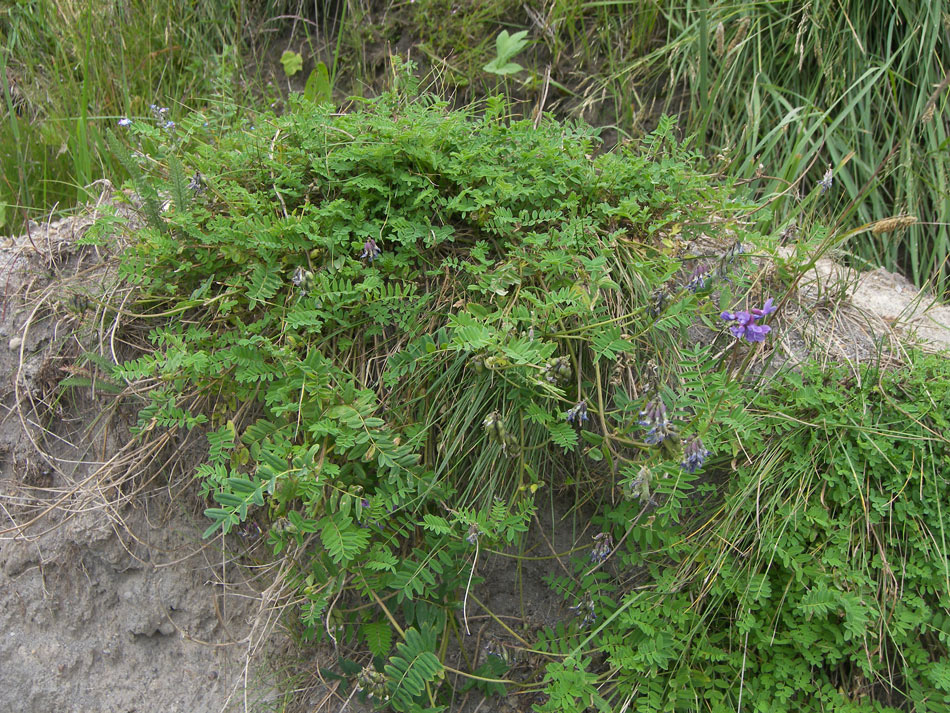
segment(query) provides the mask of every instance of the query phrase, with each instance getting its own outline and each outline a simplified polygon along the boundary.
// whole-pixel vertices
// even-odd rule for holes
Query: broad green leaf
[[[301,70],[303,65],[303,59],[301,54],[299,53],[287,50],[281,56],[280,61],[283,66],[285,73],[288,77],[293,76]]]
[[[309,75],[304,91],[304,97],[315,103],[322,103],[331,101],[332,95],[332,88],[329,77],[328,69],[324,63],[320,60]]]

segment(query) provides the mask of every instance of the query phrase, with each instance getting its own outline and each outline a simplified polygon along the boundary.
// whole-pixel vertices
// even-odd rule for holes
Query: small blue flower
[[[704,261],[698,263],[691,273],[690,279],[685,288],[693,293],[705,288],[712,276],[709,265]]]
[[[373,239],[368,239],[364,244],[364,248],[363,252],[360,256],[361,259],[368,259],[371,264],[381,253],[381,250]]]
[[[204,192],[205,188],[205,184],[202,176],[199,171],[196,171],[189,182],[188,188],[198,194]]]
[[[667,409],[661,398],[658,397],[648,403],[644,410],[640,412],[641,419],[638,423],[643,427],[649,429],[644,438],[645,442],[650,445],[656,445],[660,443],[673,433],[672,425],[667,418]]]
[[[163,125],[163,129],[169,130],[173,130],[176,126],[175,122],[170,120]]]
[[[581,601],[576,605],[568,607],[579,615],[583,614],[582,625],[586,625],[592,623],[596,620],[595,604],[589,591],[587,591]]]
[[[469,544],[474,545],[478,542],[478,537],[482,534],[480,530],[476,524],[472,524],[469,529],[467,535],[465,539]]]
[[[127,127],[131,125],[132,124],[132,120],[128,118],[124,117],[118,120],[117,124],[121,127]]]
[[[582,400],[567,412],[566,417],[567,422],[581,424],[589,420],[586,400]]]
[[[693,474],[702,467],[706,458],[710,455],[710,451],[705,448],[699,437],[695,437],[684,447],[684,459],[680,464],[682,469],[688,473]]]
[[[590,554],[590,558],[592,562],[599,563],[606,561],[613,548],[613,541],[611,535],[605,532],[602,532],[594,537],[594,545]]]

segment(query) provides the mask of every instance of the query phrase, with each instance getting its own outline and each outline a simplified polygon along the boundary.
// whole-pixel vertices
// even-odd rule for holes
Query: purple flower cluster
[[[721,313],[721,320],[736,322],[729,329],[737,339],[745,339],[749,342],[762,342],[771,330],[770,326],[757,324],[758,320],[777,310],[770,297],[761,308],[754,308],[748,311],[731,312],[725,311]]]
[[[364,244],[364,250],[360,257],[362,259],[368,259],[371,263],[381,254],[381,250],[377,245],[374,239],[368,239]]]
[[[690,292],[695,293],[705,288],[712,277],[710,267],[705,261],[701,261],[693,269],[686,287]]]
[[[596,620],[595,604],[589,591],[585,593],[583,599],[576,605],[568,607],[579,615],[583,615],[582,625],[586,625],[592,623]]]
[[[472,524],[469,528],[468,532],[465,539],[469,544],[474,545],[478,542],[478,537],[482,534],[480,530],[476,524]]]
[[[667,438],[672,432],[672,426],[667,417],[667,409],[661,398],[658,397],[647,404],[644,410],[640,412],[641,419],[638,423],[643,427],[649,429],[643,440],[650,445],[657,445]]]
[[[594,537],[595,543],[590,554],[590,558],[592,562],[599,563],[606,561],[613,548],[613,541],[611,535],[605,532],[602,532]]]
[[[695,437],[684,447],[684,459],[680,464],[682,469],[688,473],[693,474],[702,467],[706,458],[710,455],[710,451],[707,450],[699,437]]]
[[[587,407],[586,400],[582,400],[569,410],[566,415],[566,419],[568,423],[576,423],[581,425],[589,419],[588,411]]]

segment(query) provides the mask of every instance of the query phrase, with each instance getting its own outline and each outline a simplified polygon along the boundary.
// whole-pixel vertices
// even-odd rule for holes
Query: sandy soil
[[[108,324],[88,330],[79,326],[116,284],[107,252],[75,244],[91,222],[90,215],[39,227],[0,248],[0,276],[5,290],[0,315],[0,368],[3,412],[0,424],[0,710],[25,713],[76,712],[188,711],[196,713],[265,708],[271,687],[258,669],[247,665],[248,654],[261,652],[261,583],[251,581],[249,570],[225,557],[219,541],[201,541],[202,521],[180,503],[197,504],[195,497],[174,497],[188,480],[160,472],[160,457],[147,462],[129,446],[132,414],[118,407],[111,395],[60,387],[63,378],[76,375],[80,351],[100,345]],[[168,442],[165,451],[182,445]]]

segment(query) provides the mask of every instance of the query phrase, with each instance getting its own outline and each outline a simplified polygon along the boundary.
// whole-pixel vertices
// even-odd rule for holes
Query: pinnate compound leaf
[[[349,517],[340,512],[336,512],[321,519],[319,523],[321,542],[334,562],[340,564],[354,559],[367,545],[369,541],[369,532],[356,526]]]
[[[411,627],[405,634],[405,641],[396,645],[396,652],[385,666],[385,671],[388,677],[391,694],[395,703],[404,709],[408,709],[423,692],[427,683],[431,682],[443,675],[442,663],[428,645],[426,639],[420,631]]]
[[[368,647],[371,653],[375,656],[383,656],[388,653],[391,645],[393,632],[391,627],[388,623],[382,622],[368,622],[362,626],[362,631]]]

